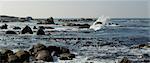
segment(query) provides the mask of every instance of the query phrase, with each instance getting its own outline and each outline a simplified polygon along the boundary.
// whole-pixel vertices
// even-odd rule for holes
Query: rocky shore
[[[69,52],[71,51],[67,48],[54,46],[50,46],[46,47],[45,45],[39,43],[37,44],[32,46],[32,48],[27,51],[25,50],[20,50],[16,52],[11,51],[13,50],[6,49],[2,49],[0,52],[0,63],[29,63],[35,61],[39,61],[50,62],[54,62],[58,60],[58,59],[61,60],[71,60],[76,57],[76,55]]]

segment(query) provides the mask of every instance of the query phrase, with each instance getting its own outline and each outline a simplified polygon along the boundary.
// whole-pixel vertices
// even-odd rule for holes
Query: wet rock
[[[18,34],[14,31],[9,30],[8,32],[7,30],[5,34]]]
[[[37,29],[35,25],[33,28],[33,29]]]
[[[31,55],[35,55],[38,51],[42,50],[46,50],[46,46],[42,44],[38,43],[39,44],[33,45],[33,46],[29,51],[29,52]]]
[[[46,20],[46,24],[55,24],[54,21],[53,17],[51,17]]]
[[[23,34],[30,33],[28,34],[33,34],[33,32],[31,28],[27,25],[21,32]]]
[[[60,58],[58,59],[63,60],[71,60],[76,57],[75,56],[74,54],[66,53],[62,53],[64,54],[60,54]]]
[[[42,51],[38,51],[36,55],[35,54],[36,60],[41,60],[49,62],[53,62],[53,59],[49,51],[47,50],[40,50]]]
[[[8,63],[19,63],[19,60],[17,56],[12,54],[10,55],[8,55],[8,61],[7,59]]]
[[[9,25],[5,24],[3,25],[2,25],[1,29],[7,29],[7,26]]]
[[[37,35],[45,35],[45,33],[43,29],[39,29],[37,32]]]
[[[59,55],[61,52],[60,47],[52,46],[48,46],[47,49],[50,53],[55,52],[51,55],[55,56],[59,56]]]
[[[126,57],[125,57],[118,63],[131,63],[131,61]]]
[[[20,62],[29,62],[29,58],[30,56],[29,52],[21,50],[15,53],[15,55],[19,58]]]
[[[60,51],[61,49],[61,53],[70,53],[70,50],[66,48],[62,47],[61,47]]]
[[[17,30],[15,29],[22,29],[19,27],[14,27],[13,29]]]

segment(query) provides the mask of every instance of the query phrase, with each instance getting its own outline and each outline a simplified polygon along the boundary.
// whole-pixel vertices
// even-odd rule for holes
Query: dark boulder
[[[50,53],[53,53],[52,55],[54,56],[59,56],[61,53],[60,47],[56,47],[56,46],[48,46],[47,49]],[[54,53],[53,52],[54,52]]]
[[[35,25],[33,28],[33,29],[37,29]]]
[[[9,30],[8,32],[7,30],[5,34],[18,34],[14,31]]]
[[[28,34],[33,34],[33,32],[31,28],[27,25],[21,32],[23,34],[30,33]]]
[[[60,51],[61,49],[61,53],[70,53],[70,50],[66,48],[62,47],[61,47]]]
[[[45,33],[43,29],[39,29],[37,32],[37,35],[45,35]]]
[[[29,62],[29,58],[30,56],[29,52],[21,50],[15,53],[15,54],[19,59],[20,61],[18,62],[25,62],[23,61]]]
[[[5,25],[2,25],[1,29],[7,29],[8,25],[7,24],[3,24]]]

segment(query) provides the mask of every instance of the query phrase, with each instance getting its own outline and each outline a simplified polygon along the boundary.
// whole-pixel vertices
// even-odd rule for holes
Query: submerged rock
[[[30,56],[29,52],[21,50],[15,53],[15,54],[19,59],[20,61],[18,62],[26,62],[24,61],[29,62],[29,58]]]

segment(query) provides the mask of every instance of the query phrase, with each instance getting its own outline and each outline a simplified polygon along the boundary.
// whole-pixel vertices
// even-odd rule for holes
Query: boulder
[[[51,55],[55,56],[59,56],[61,52],[60,47],[52,46],[48,46],[47,49],[50,53],[54,53]]]
[[[8,55],[8,60],[7,58],[8,63],[19,63],[19,60],[17,56],[12,54],[10,55]]]
[[[14,31],[9,30],[8,32],[7,30],[5,34],[18,34]]]
[[[35,55],[38,51],[42,50],[46,50],[46,46],[42,44],[38,43],[39,44],[33,45],[33,46],[29,51],[29,52],[31,55]]]
[[[7,29],[7,26],[9,25],[5,24],[3,25],[2,25],[1,29]]]
[[[131,63],[131,61],[126,57],[122,58],[122,60],[118,63]]]
[[[21,32],[23,34],[30,33],[28,34],[33,34],[33,32],[31,28],[27,25]]]
[[[42,51],[38,51],[36,55],[35,54],[36,60],[41,60],[49,62],[53,62],[53,59],[49,51],[47,50],[40,50]]]
[[[37,32],[37,35],[45,35],[45,33],[43,29],[39,29]]]
[[[66,48],[62,47],[60,49],[62,54],[63,53],[70,53],[70,50]]]
[[[33,28],[33,29],[37,29],[35,25]]]
[[[20,62],[26,62],[24,61],[29,62],[29,58],[30,56],[29,52],[21,50],[15,53],[15,55],[19,58]]]

